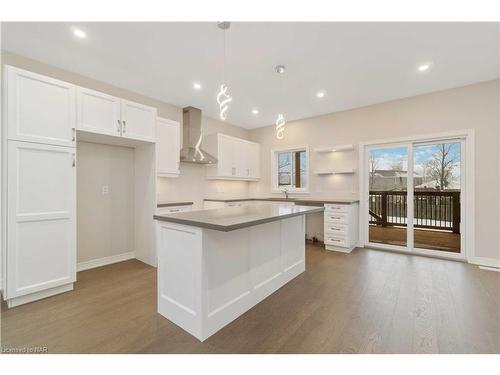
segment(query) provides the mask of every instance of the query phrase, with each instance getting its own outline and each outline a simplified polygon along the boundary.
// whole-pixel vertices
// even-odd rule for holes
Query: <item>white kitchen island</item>
[[[205,210],[154,216],[157,223],[158,285],[158,312],[171,321],[202,341],[206,339],[297,276],[305,271],[305,214],[323,211],[324,207],[279,205],[275,203],[239,207]]]

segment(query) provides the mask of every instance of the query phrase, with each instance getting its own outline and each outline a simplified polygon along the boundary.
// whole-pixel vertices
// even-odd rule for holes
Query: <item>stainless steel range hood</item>
[[[201,110],[193,107],[183,108],[183,147],[180,152],[180,161],[199,164],[213,164],[217,163],[217,159],[205,151],[201,149],[201,145],[203,137],[202,130],[202,115]]]

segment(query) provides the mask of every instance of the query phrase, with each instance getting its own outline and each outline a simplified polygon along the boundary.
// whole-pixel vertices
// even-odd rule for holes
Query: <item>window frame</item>
[[[272,149],[271,152],[271,192],[276,193],[281,193],[286,190],[291,193],[300,193],[307,194],[309,193],[310,179],[310,162],[309,157],[310,157],[308,144],[301,146],[294,146]],[[306,178],[306,186],[304,187],[298,188],[290,186],[288,187],[278,185],[278,157],[279,153],[286,152],[295,152],[297,151],[305,151],[306,165],[306,170],[305,174]]]

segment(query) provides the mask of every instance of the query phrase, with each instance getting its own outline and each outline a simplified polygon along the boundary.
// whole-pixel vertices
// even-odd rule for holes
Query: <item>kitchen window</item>
[[[296,148],[273,150],[272,155],[272,185],[273,183],[272,189],[274,192],[278,192],[286,190],[292,192],[308,192],[308,157],[309,155],[307,147],[296,147]]]

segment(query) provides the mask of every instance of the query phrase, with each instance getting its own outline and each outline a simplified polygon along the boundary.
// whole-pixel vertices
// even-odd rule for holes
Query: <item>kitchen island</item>
[[[305,214],[324,211],[324,207],[270,204],[265,203],[249,206],[205,210],[155,216],[157,228],[158,279],[158,312],[197,338],[203,341],[297,276],[305,271]]]

